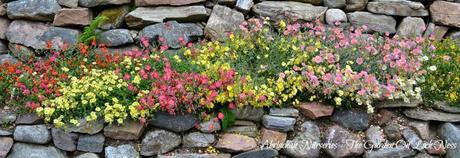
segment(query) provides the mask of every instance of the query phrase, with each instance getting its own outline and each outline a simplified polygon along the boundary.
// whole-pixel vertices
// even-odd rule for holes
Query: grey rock
[[[109,125],[104,128],[104,134],[105,136],[113,139],[124,140],[136,140],[140,138],[140,137],[143,133],[145,126],[138,121],[132,120],[127,120],[121,125],[114,125],[116,124]]]
[[[242,11],[245,12],[251,11],[250,10],[254,4],[253,0],[237,0],[236,4],[236,8],[237,8]]]
[[[41,144],[45,144],[49,142],[51,140],[51,136],[49,131],[46,126],[47,125],[19,125],[21,126],[17,126],[14,132],[14,140],[17,141],[29,143]]]
[[[460,129],[452,124],[450,123],[445,123],[441,125],[438,132],[439,136],[447,142],[451,144],[453,143],[460,144]],[[447,152],[448,153],[444,156],[447,158],[454,158],[460,155],[460,148],[447,148],[446,146]]]
[[[52,128],[51,131],[54,145],[58,148],[65,151],[75,151],[78,137],[78,135],[74,133],[65,132],[64,130],[55,128]]]
[[[322,22],[324,21],[324,15],[327,10],[327,7],[319,6],[314,6],[310,4],[298,2],[284,1],[265,1],[255,5],[252,10],[257,15],[264,17],[271,17],[269,18],[276,21],[285,19],[289,17],[296,17],[296,19],[306,21],[314,21],[318,20]]]
[[[75,46],[78,40],[79,35],[80,31],[72,29],[55,27],[51,27],[40,22],[32,22],[20,20],[14,20],[10,25],[6,34],[7,39],[12,43],[20,44],[29,47],[36,49],[45,49],[48,41],[51,41],[54,49],[57,49],[65,43],[69,44],[71,46]]]
[[[256,124],[254,122],[250,121],[240,120],[236,120],[233,125],[236,126],[256,126]]]
[[[17,116],[15,112],[5,111],[1,111],[0,114],[0,124],[10,124],[14,123],[17,118]],[[4,58],[2,60],[3,63],[3,60],[9,60],[8,57],[3,55]]]
[[[88,134],[92,135],[97,133],[101,131],[104,127],[104,121],[103,119],[99,119],[95,121],[87,122],[86,119],[82,119],[78,122],[80,122],[79,126],[73,126],[69,127],[69,131],[79,133]]]
[[[211,120],[203,122],[199,124],[199,131],[203,132],[204,133],[210,133],[215,132],[221,130],[221,126],[219,121],[214,121],[216,120],[212,119]]]
[[[9,131],[5,130],[0,130],[0,136],[11,136],[13,133]]]
[[[77,8],[78,6],[78,1],[80,0],[58,0],[58,3],[63,6],[65,6],[71,8]]]
[[[23,124],[27,125],[36,124],[40,124],[44,122],[43,118],[39,117],[36,113],[28,113],[20,115],[19,115],[15,122],[15,124],[19,125],[23,125]]]
[[[367,113],[361,110],[355,109],[339,109],[334,112],[334,113],[332,117],[332,120],[336,122],[342,126],[346,128],[349,128],[353,130],[361,131],[367,129],[369,125],[369,121],[370,117]]]
[[[320,150],[321,148],[314,145],[314,144],[318,144],[321,143],[320,134],[320,130],[316,123],[312,121],[306,121],[308,122],[304,122],[301,126],[301,131],[291,140],[287,140],[285,144],[290,145],[293,147],[285,148],[281,151],[287,155],[296,158],[315,158],[320,156]]]
[[[272,116],[268,115],[264,115],[263,118],[262,122],[265,127],[269,129],[272,129],[284,132],[293,131],[296,120],[295,118],[283,117]]]
[[[77,150],[81,151],[97,153],[101,153],[103,151],[104,147],[105,138],[103,134],[96,134],[94,135],[80,135],[80,138],[79,136],[78,141]]]
[[[423,144],[423,140],[418,136],[416,132],[409,128],[404,128],[402,134],[403,132],[403,136],[408,143],[409,143],[412,148],[417,150],[420,151],[424,150]]]
[[[243,120],[256,121],[256,122],[261,120],[261,119],[264,114],[264,110],[261,108],[256,108],[249,106],[244,106],[240,108],[238,108],[235,110],[234,111],[236,118],[237,119]]]
[[[61,151],[58,149],[54,147],[50,146],[46,146],[29,144],[21,143],[15,143],[12,150],[10,152],[8,156],[8,158],[67,158],[66,153]]]
[[[404,111],[404,113],[407,117],[420,120],[431,121],[454,122],[460,122],[460,114],[455,114],[447,113],[439,111],[432,111],[421,109],[408,109]]]
[[[181,138],[180,136],[168,131],[164,130],[154,130],[156,131],[151,131],[146,134],[142,141],[141,148],[141,155],[145,156],[149,156],[163,154],[168,152],[172,150],[181,144]]]
[[[150,122],[153,126],[169,130],[176,132],[184,132],[189,130],[194,127],[194,126],[197,122],[197,118],[194,116],[190,114],[181,114],[171,115],[167,113],[163,112],[158,112],[154,114],[154,117]]]
[[[25,62],[29,61],[29,59],[33,59],[35,57],[34,50],[30,48],[19,44],[15,44],[10,42],[9,44],[8,42],[8,47],[10,51],[10,54],[7,54],[3,55],[3,61],[10,61],[14,63],[15,62],[19,60]]]
[[[368,3],[367,8],[369,11],[374,13],[381,14],[400,16],[428,16],[429,12],[425,9],[424,5],[420,2],[411,1],[405,0],[376,0]]]
[[[460,11],[460,3],[449,2],[443,1],[436,1],[431,4],[429,9],[431,14],[431,19],[434,23],[449,26],[460,28],[460,17],[459,19]]]
[[[10,24],[10,20],[7,18],[0,17],[0,39],[4,40],[6,39],[6,35],[5,35],[7,31],[7,29]],[[5,45],[4,43],[3,45]]]
[[[229,158],[232,156],[229,154],[198,154],[192,153],[189,153],[185,154],[177,154],[172,156],[168,156],[162,155],[157,156],[157,158]]]
[[[129,144],[123,144],[125,145],[120,145],[116,147],[110,146],[106,147],[105,150],[105,158],[140,158],[139,152],[131,145]]]
[[[4,54],[8,53],[9,50],[7,44],[3,41],[0,40],[0,54]]]
[[[263,150],[258,150],[245,152],[237,155],[233,156],[233,158],[274,158],[278,156],[278,151],[273,149],[261,149]]]
[[[373,145],[379,145],[383,143],[385,141],[383,131],[379,126],[371,126],[366,130],[365,134],[366,134],[367,141]]]
[[[405,17],[399,25],[397,29],[397,35],[398,35],[404,38],[418,37],[422,36],[423,33],[425,29],[425,23],[422,18],[414,17]]]
[[[347,22],[347,16],[345,12],[340,9],[328,9],[326,13],[326,23],[330,25],[335,25],[336,22],[340,22],[342,23]]]
[[[433,156],[428,154],[424,152],[420,152],[422,153],[418,153],[417,156],[416,154],[414,158],[438,158],[438,156]]]
[[[10,19],[25,19],[43,21],[52,21],[56,12],[61,9],[60,5],[58,4],[56,0],[16,0],[18,1],[14,1],[7,4],[7,14]]]
[[[164,5],[179,6],[192,4],[197,3],[204,2],[207,0],[135,0],[135,5],[138,6],[159,6]]]
[[[436,103],[432,106],[431,107],[435,108],[435,109],[450,113],[460,113],[460,107],[451,106],[444,102],[438,102]],[[443,26],[439,26],[437,27],[442,27],[447,28],[446,31],[445,29],[446,33],[448,28],[447,27]],[[434,23],[429,23],[432,24]]]
[[[344,8],[346,5],[346,0],[324,0],[324,5],[328,7],[329,8]]]
[[[460,31],[453,31],[447,35],[447,38],[456,39],[460,39]]]
[[[117,5],[126,4],[131,2],[131,0],[79,0],[79,5],[83,7],[93,7],[103,5]]]
[[[191,42],[199,37],[203,36],[203,31],[201,27],[199,25],[191,23],[179,23],[175,21],[170,21],[166,23],[161,23],[148,26],[143,29],[139,32],[139,36],[142,37],[140,38],[145,37],[152,41],[156,41],[160,37],[165,38],[166,40],[167,45],[172,48],[178,48],[183,47],[183,43],[178,39],[182,37],[183,41],[184,42],[189,43],[187,42]]]
[[[396,21],[393,17],[385,15],[379,15],[366,12],[357,11],[357,12],[348,13],[347,15],[349,21],[353,26],[358,27],[365,25],[367,26],[369,31],[371,32],[375,31],[376,32],[384,33],[386,32],[391,33],[395,33],[396,31]]]
[[[99,158],[99,156],[93,153],[85,153],[80,155],[79,155],[74,158]]]
[[[384,127],[384,132],[386,136],[387,139],[393,141],[397,141],[401,139],[402,138],[401,127],[399,124],[393,123],[389,123],[388,125]]]
[[[270,115],[274,116],[289,117],[298,117],[299,115],[299,111],[297,109],[293,108],[271,108],[269,114]]]
[[[346,5],[345,10],[350,12],[355,11],[360,11],[365,9],[367,5],[368,1],[369,0],[346,0]]]
[[[205,30],[206,35],[215,40],[220,39],[224,39],[227,37],[227,33],[230,32],[234,32],[238,30],[240,28],[238,27],[244,20],[244,15],[241,13],[224,6],[219,5],[215,5],[213,9],[210,17],[208,21],[204,30]]]
[[[76,46],[80,35],[80,31],[75,29],[64,28],[58,27],[51,27],[38,39],[43,43],[47,43],[45,42],[51,41],[52,46],[53,49],[57,49],[61,48],[64,44],[68,44],[70,46]],[[46,48],[46,44],[45,46],[42,48]]]
[[[180,22],[198,22],[205,21],[208,15],[204,6],[182,6],[180,7],[138,7],[133,11],[126,15],[125,19],[126,23],[129,27],[138,28],[146,26],[152,24],[157,23],[161,23],[167,21],[174,20]]]
[[[105,31],[98,35],[97,40],[99,43],[104,44],[109,47],[119,46],[127,44],[130,44],[134,42],[133,38],[132,38],[129,30],[125,29],[115,29],[111,30]]]
[[[4,156],[5,158],[13,145],[14,141],[12,138],[8,137],[0,137],[0,157],[4,158]]]
[[[365,151],[361,138],[356,136],[345,129],[339,126],[335,125],[336,126],[329,127],[325,135],[325,139],[324,142],[326,143],[330,143],[335,144],[338,146],[335,148],[327,148],[325,149],[326,153],[332,157],[337,158],[346,157],[357,156],[361,155]],[[349,140],[354,141],[354,143],[350,143]]]
[[[413,129],[422,139],[427,140],[429,139],[430,135],[430,133],[429,122],[425,121],[419,121],[411,120],[407,125]]]
[[[15,43],[34,48],[43,48],[45,47],[45,43],[38,38],[36,37],[41,37],[49,28],[50,27],[44,24],[45,23],[37,22],[32,22],[20,20],[15,20],[9,25],[8,29],[5,34],[7,39],[12,43]]]
[[[102,22],[98,27],[105,30],[120,28],[122,25],[124,21],[126,15],[129,13],[130,9],[129,5],[122,5],[124,6],[119,6],[111,8],[106,9],[100,12],[98,16],[104,16],[111,20],[109,20]]]
[[[392,108],[409,107],[416,107],[422,102],[419,100],[410,100],[410,102],[405,102],[402,100],[388,100],[384,101],[381,101],[376,103],[375,107],[380,108]],[[404,26],[404,27],[400,29],[405,29],[408,27]],[[399,27],[401,27],[400,25],[398,28],[398,31],[400,31]],[[422,26],[418,26],[416,27],[420,27]],[[405,30],[403,31],[407,31],[409,30]]]
[[[394,148],[383,148],[376,151],[370,150],[366,151],[364,155],[364,158],[390,158],[388,157],[397,158],[402,158],[414,156],[416,153],[415,151],[409,148],[403,147],[398,147]]]
[[[216,139],[215,138],[213,134],[206,134],[198,132],[193,132],[188,134],[183,137],[183,146],[186,147],[207,147],[215,142]]]
[[[258,132],[257,127],[258,126],[252,125],[248,126],[233,126],[225,130],[227,131],[224,132],[229,133],[233,133],[237,134],[244,135],[252,137],[256,137]]]

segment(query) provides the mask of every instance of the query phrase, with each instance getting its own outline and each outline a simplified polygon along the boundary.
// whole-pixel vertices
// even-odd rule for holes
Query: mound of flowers
[[[274,24],[260,19],[251,19],[240,26],[241,32],[229,33],[225,41],[202,41],[195,45],[183,42],[184,48],[172,53],[168,51],[167,43],[160,43],[158,48],[143,37],[140,42],[141,48],[120,54],[111,52],[102,45],[89,45],[82,44],[76,48],[66,48],[59,50],[46,49],[43,57],[15,63],[4,63],[0,69],[0,87],[5,93],[0,94],[0,101],[24,111],[34,111],[59,128],[68,124],[78,125],[81,118],[90,121],[103,119],[108,123],[122,123],[129,118],[145,122],[155,111],[165,111],[171,114],[182,113],[191,113],[199,115],[204,119],[217,112],[244,106],[263,107],[295,105],[303,101],[314,101],[327,102],[334,105],[366,108],[368,112],[373,113],[373,102],[391,99],[403,100],[407,102],[413,99],[424,99],[422,94],[429,96],[427,100],[447,100],[454,105],[458,105],[459,85],[458,73],[451,69],[458,70],[458,49],[454,42],[436,42],[420,37],[409,39],[386,35],[368,34],[365,26],[361,28],[345,27],[327,27],[319,23],[297,23],[287,24],[283,21]],[[436,78],[447,78],[448,80],[435,82]],[[219,119],[225,118],[219,113]]]

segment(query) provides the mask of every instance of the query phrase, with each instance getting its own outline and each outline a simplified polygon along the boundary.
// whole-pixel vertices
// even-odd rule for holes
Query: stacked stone
[[[128,120],[122,126],[105,124],[103,120],[88,122],[83,121],[80,125],[63,128],[57,128],[44,124],[43,120],[32,113],[19,115],[5,108],[0,111],[0,122],[3,126],[0,130],[0,157],[17,158],[31,157],[44,158],[96,158],[101,157],[112,158],[127,157],[131,158],[156,156],[162,158],[252,158],[256,157],[265,158],[283,157],[288,158],[315,158],[328,156],[333,158],[354,157],[374,158],[381,157],[415,157],[419,158],[446,157],[455,157],[460,153],[460,149],[454,146],[460,142],[460,130],[455,124],[460,122],[460,108],[450,107],[444,104],[437,104],[433,110],[424,110],[417,108],[418,102],[406,103],[399,101],[386,101],[378,103],[376,113],[372,116],[364,111],[355,109],[335,108],[323,103],[303,103],[296,107],[274,108],[269,109],[246,107],[234,110],[236,120],[232,127],[222,130],[219,119],[215,118],[205,121],[200,121],[196,116],[187,114],[170,115],[163,112],[157,112],[147,124],[142,124],[137,121]],[[220,153],[214,153],[210,147],[217,149]]]
[[[460,2],[444,1],[424,2],[404,0],[306,0],[280,1],[236,0],[3,0],[0,4],[0,62],[19,59],[24,60],[34,56],[34,50],[47,48],[48,44],[52,44],[53,48],[59,48],[64,45],[75,46],[84,26],[89,25],[92,19],[97,16],[105,16],[110,19],[98,27],[100,34],[97,39],[100,44],[104,44],[116,51],[122,51],[131,48],[136,48],[141,36],[153,40],[158,40],[158,36],[165,38],[163,42],[173,49],[181,47],[184,43],[193,42],[201,38],[218,40],[226,37],[228,32],[237,31],[241,22],[253,17],[269,17],[274,21],[280,20],[292,17],[302,21],[321,21],[333,26],[339,22],[357,26],[367,25],[369,33],[375,32],[395,34],[404,37],[421,36],[428,37],[433,34],[436,39],[447,37],[460,38]],[[133,10],[129,7],[135,5]],[[10,55],[5,54],[11,51]]]

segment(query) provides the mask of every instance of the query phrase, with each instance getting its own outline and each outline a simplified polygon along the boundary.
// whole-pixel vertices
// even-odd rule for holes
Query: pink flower
[[[219,112],[217,116],[217,118],[221,119],[220,120],[224,119],[224,114],[220,112]]]
[[[323,58],[319,55],[318,55],[314,57],[313,60],[315,63],[319,64],[323,62]]]
[[[363,58],[360,57],[356,59],[357,64],[359,65],[363,64]]]
[[[131,76],[127,73],[125,73],[123,77],[123,80],[127,81],[130,80]]]
[[[259,97],[258,100],[262,102],[266,100],[266,97],[263,95]]]

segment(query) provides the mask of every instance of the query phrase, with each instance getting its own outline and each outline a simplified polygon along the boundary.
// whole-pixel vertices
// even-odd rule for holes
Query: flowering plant
[[[184,54],[189,57],[193,64],[202,66],[205,74],[212,74],[217,68],[228,67],[233,68],[237,71],[239,79],[218,97],[217,101],[241,105],[251,105],[256,107],[278,105],[289,102],[295,104],[301,99],[312,101],[330,101],[337,105],[367,105],[369,112],[373,112],[372,102],[376,100],[391,99],[402,99],[407,102],[414,98],[421,99],[421,90],[417,85],[424,81],[422,65],[424,53],[435,49],[429,40],[420,37],[416,39],[402,39],[398,37],[381,36],[365,34],[366,27],[358,28],[326,27],[319,23],[315,24],[309,23],[303,24],[297,23],[287,24],[283,21],[279,22],[277,30],[272,30],[268,22],[257,19],[252,19],[240,26],[242,30],[242,34],[231,34],[223,43],[215,42],[208,42],[185,50]]]
[[[460,106],[460,51],[459,44],[460,46],[460,41],[450,40],[452,39],[447,39],[441,42],[436,42],[437,50],[427,55],[428,60],[425,61],[424,67],[428,73],[426,73],[426,81],[422,86],[424,96],[425,100],[428,104],[437,104],[437,102],[444,102],[450,105],[455,106]]]

